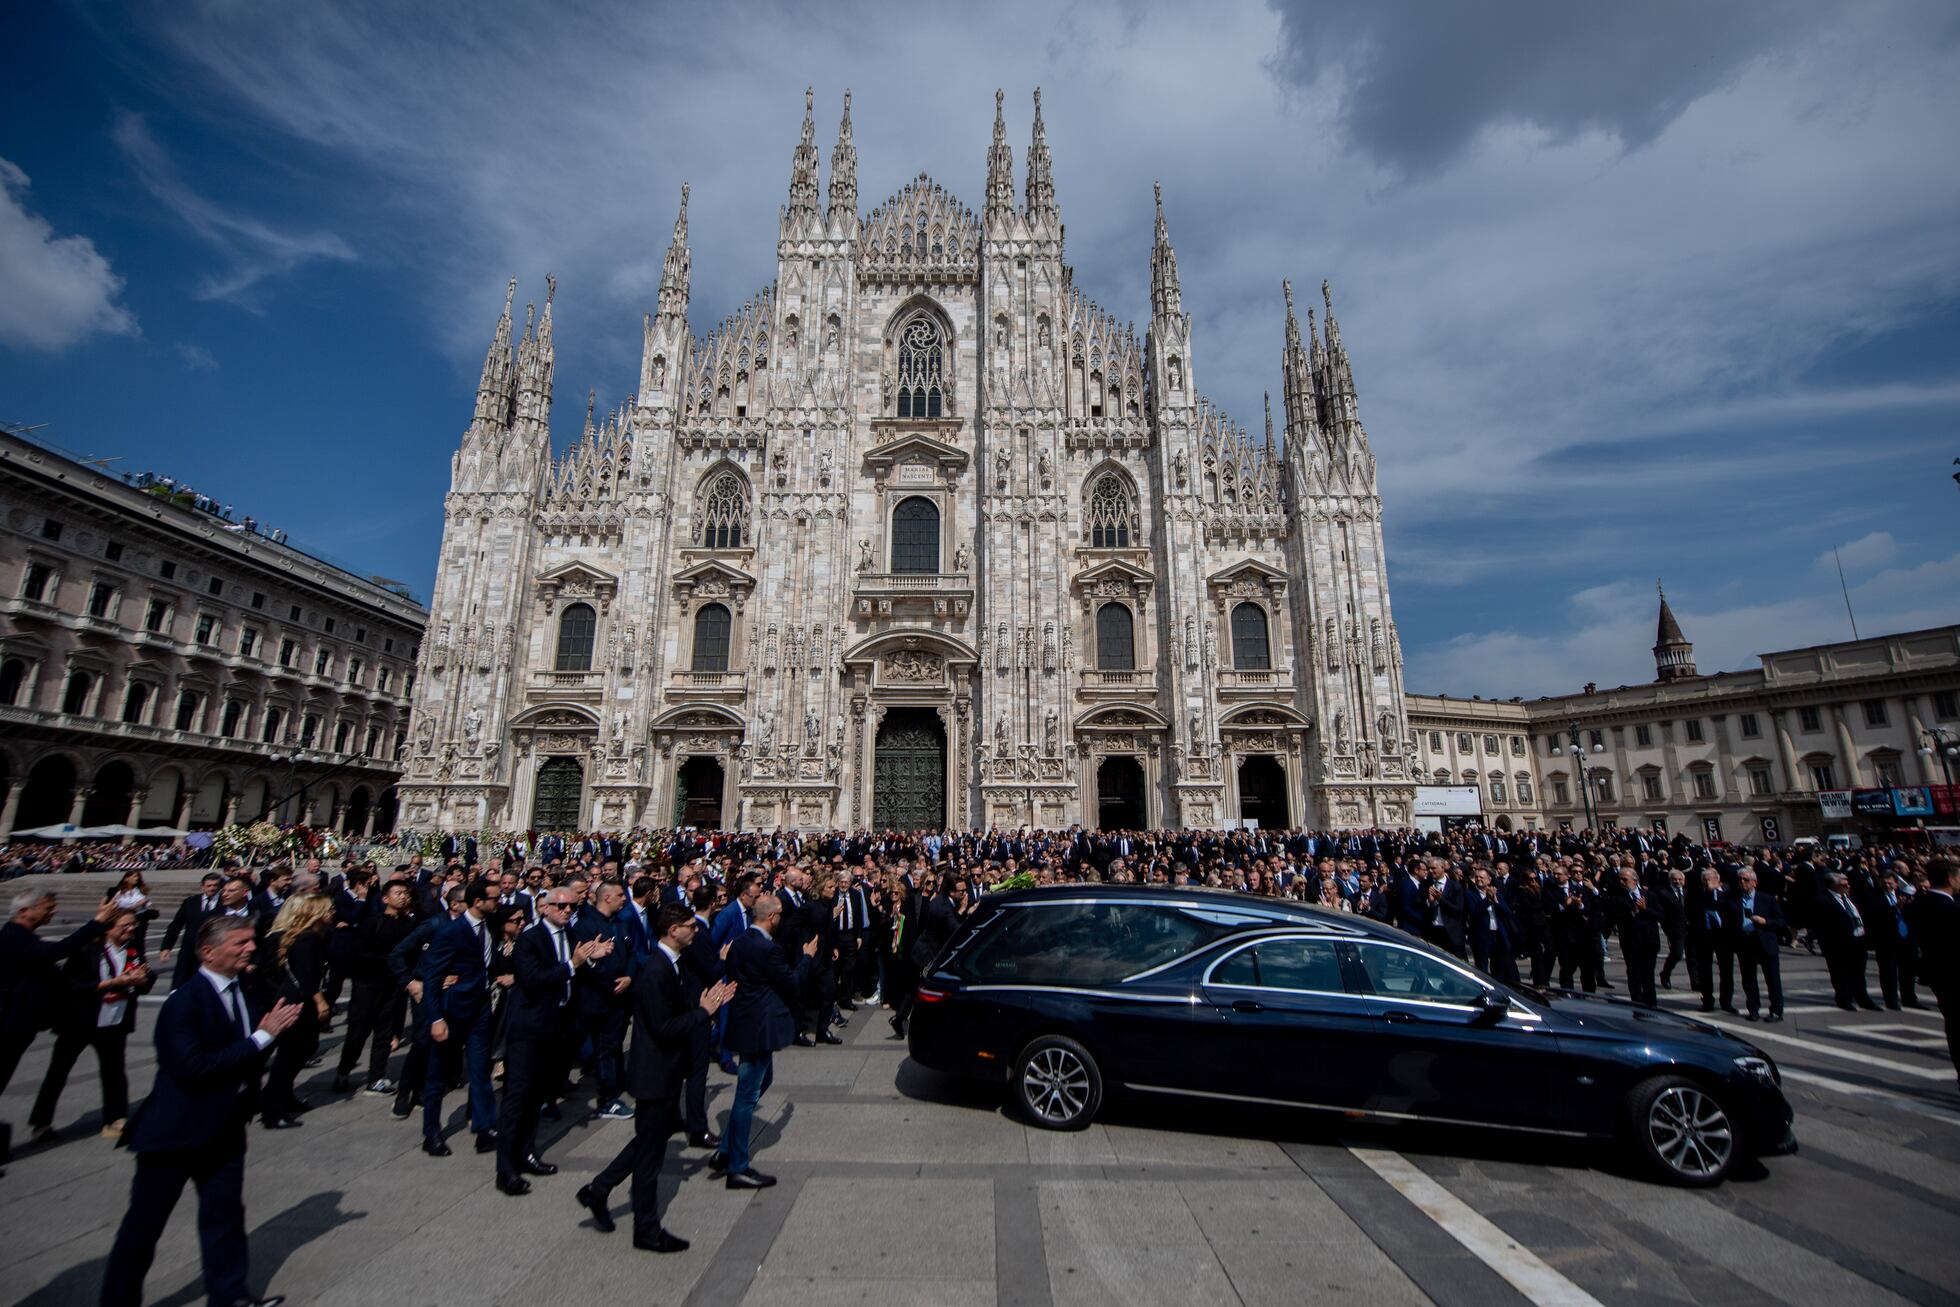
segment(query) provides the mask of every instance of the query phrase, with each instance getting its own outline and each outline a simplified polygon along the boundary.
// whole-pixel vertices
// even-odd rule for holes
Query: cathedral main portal
[[[938,713],[931,708],[893,708],[886,712],[876,734],[873,794],[873,824],[876,829],[893,828],[901,830],[934,829],[946,826],[947,744],[944,726]]]

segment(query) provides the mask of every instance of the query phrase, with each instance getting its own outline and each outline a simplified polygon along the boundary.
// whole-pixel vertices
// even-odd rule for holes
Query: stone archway
[[[1140,761],[1133,755],[1109,755],[1100,760],[1096,770],[1097,826],[1103,830],[1141,830],[1148,826],[1145,796],[1145,774]]]
[[[1291,825],[1286,774],[1278,759],[1270,755],[1254,755],[1240,761],[1237,771],[1239,813],[1242,819],[1255,819],[1261,829],[1286,829]]]
[[[725,826],[723,811],[727,774],[722,762],[717,757],[697,755],[688,758],[677,768],[675,787],[675,824],[703,830],[722,830]]]
[[[84,805],[80,824],[84,826],[124,825],[128,819],[131,800],[137,784],[134,771],[130,764],[120,759],[112,759],[98,768],[89,795]]]
[[[585,829],[582,813],[584,767],[578,758],[566,756],[551,756],[540,763],[537,771],[530,826],[538,831],[576,831]]]
[[[73,762],[64,755],[55,754],[42,759],[29,772],[17,812],[15,829],[30,829],[65,823],[68,819],[73,802],[77,774]]]

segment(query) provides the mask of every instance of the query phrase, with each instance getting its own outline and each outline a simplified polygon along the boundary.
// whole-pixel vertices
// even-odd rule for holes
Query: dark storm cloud
[[[1745,65],[1804,35],[1833,9],[1813,3],[1732,3],[1703,0],[1645,0],[1641,3],[1574,3],[1569,0],[1507,0],[1503,4],[1399,3],[1394,0],[1273,0],[1283,22],[1276,71],[1303,85],[1332,76],[1345,85],[1339,121],[1348,143],[1402,173],[1422,176],[1446,165],[1489,125],[1527,123],[1559,143],[1589,131],[1609,132],[1630,148],[1647,144],[1699,98],[1728,84]]]

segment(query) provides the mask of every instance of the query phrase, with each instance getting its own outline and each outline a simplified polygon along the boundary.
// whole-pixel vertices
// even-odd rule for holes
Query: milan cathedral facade
[[[809,98],[782,211],[776,280],[703,338],[691,331],[685,187],[632,399],[555,454],[550,425],[554,360],[551,295],[517,335],[507,298],[452,473],[442,550],[400,795],[406,828],[885,827],[1405,825],[1410,818],[1412,754],[1372,458],[1333,307],[1302,333],[1287,286],[1280,441],[1270,404],[1258,439],[1199,393],[1203,372],[1159,195],[1147,324],[1122,323],[1074,286],[1037,96],[1021,195],[998,101],[979,214],[923,175],[867,214],[859,208],[848,93],[824,188]]]

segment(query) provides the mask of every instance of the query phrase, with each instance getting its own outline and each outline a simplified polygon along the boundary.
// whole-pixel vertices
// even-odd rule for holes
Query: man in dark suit
[[[169,962],[172,951],[180,947],[173,984],[180,984],[198,965],[196,942],[198,930],[203,921],[217,913],[224,879],[221,873],[212,870],[201,878],[199,892],[184,897],[163,934],[157,961],[161,964]]]
[[[1896,875],[1888,870],[1878,877],[1859,901],[1859,907],[1867,921],[1884,1004],[1888,1009],[1901,1011],[1903,998],[1916,1005],[1913,959],[1909,922],[1903,911],[1910,899],[1900,894]]]
[[[105,1268],[101,1298],[102,1307],[140,1307],[144,1280],[170,1215],[187,1182],[196,1185],[199,1197],[198,1225],[207,1294],[211,1303],[272,1307],[284,1300],[277,1296],[261,1298],[247,1287],[248,1253],[242,1192],[247,1123],[255,1110],[268,1048],[299,1014],[299,1004],[282,1001],[254,1022],[251,1003],[239,980],[257,945],[250,921],[219,916],[204,923],[196,943],[202,966],[189,983],[170,992],[156,1021],[157,1070],[150,1094],[129,1124],[128,1143],[137,1160],[129,1208],[118,1231]]]
[[[498,1190],[512,1197],[531,1192],[524,1175],[555,1175],[557,1166],[543,1161],[536,1152],[536,1131],[545,1099],[562,1085],[576,1047],[576,1031],[567,1018],[581,970],[612,955],[614,945],[610,935],[575,942],[568,922],[579,900],[575,891],[561,886],[548,893],[542,906],[542,923],[519,935],[513,954],[514,983],[505,1024],[505,1088],[496,1136]]]
[[[634,1138],[577,1195],[603,1233],[615,1229],[607,1202],[610,1189],[631,1177],[635,1248],[660,1253],[684,1252],[689,1242],[661,1228],[657,1184],[668,1140],[680,1125],[680,1096],[694,1059],[695,1036],[734,992],[733,982],[715,983],[690,999],[681,972],[685,953],[704,924],[689,907],[671,905],[661,908],[655,922],[659,935],[655,952],[632,979],[633,1038],[627,1081],[636,1102]]]
[[[819,943],[814,938],[805,942],[794,970],[785,961],[774,937],[784,912],[779,898],[764,894],[754,900],[752,927],[732,942],[727,959],[727,979],[738,987],[730,1006],[724,1046],[739,1058],[736,1090],[724,1137],[724,1151],[716,1154],[710,1168],[727,1170],[726,1186],[731,1189],[760,1189],[775,1184],[775,1179],[757,1171],[751,1166],[750,1137],[755,1107],[773,1079],[773,1053],[791,1043],[795,1032],[795,1013]]]
[[[452,1151],[443,1138],[442,1100],[460,1049],[469,1084],[470,1122],[480,1154],[496,1147],[497,1105],[491,1075],[491,1017],[489,965],[493,944],[488,919],[496,893],[486,881],[476,879],[465,890],[465,913],[436,926],[422,960],[418,978],[422,981],[431,1050],[423,1093],[423,1151],[433,1157],[447,1157]]]
[[[956,931],[966,898],[966,886],[956,873],[948,872],[939,876],[938,893],[929,898],[922,892],[914,896],[918,900],[914,919],[906,928],[908,974],[914,979],[899,999],[890,1023],[896,1037],[903,1038],[916,993],[916,982]]]
[[[697,927],[683,949],[679,966],[684,998],[692,1003],[723,976],[723,961],[713,941],[708,913],[718,896],[714,885],[704,885],[694,891],[691,911]],[[708,1065],[712,1057],[714,1038],[712,1021],[695,1027],[690,1037],[693,1050],[684,1093],[683,1126],[690,1147],[717,1149],[722,1140],[709,1126],[705,1095]]]
[[[1686,874],[1678,869],[1670,869],[1651,892],[1651,898],[1667,948],[1666,958],[1661,963],[1659,978],[1661,989],[1671,989],[1673,969],[1683,961],[1686,918]]]
[[[1870,998],[1866,976],[1867,954],[1870,938],[1863,916],[1852,897],[1848,877],[1833,871],[1825,876],[1825,888],[1814,905],[1812,921],[1826,959],[1836,1004],[1843,1010],[1877,1010],[1878,1005]]]
[[[1951,859],[1935,856],[1926,865],[1926,888],[1917,893],[1909,911],[1912,936],[1918,951],[1918,974],[1933,992],[1942,1014],[1950,1060],[1960,1074],[1960,906],[1954,899],[1955,866]]]
[[[629,1119],[633,1113],[619,1098],[623,1085],[624,1042],[631,1017],[628,989],[634,976],[631,925],[637,918],[626,906],[626,890],[616,882],[601,882],[592,893],[593,914],[582,926],[572,928],[572,941],[603,940],[612,943],[610,951],[581,970],[574,990],[579,1025],[592,1051],[592,1069],[597,1088],[596,1114],[603,1119]]]
[[[1780,978],[1780,935],[1786,924],[1782,910],[1774,895],[1759,891],[1756,872],[1745,868],[1738,873],[1736,890],[1725,897],[1725,910],[1731,944],[1739,963],[1748,1019],[1757,1021],[1760,1007],[1758,971],[1768,991],[1768,1022],[1783,1020],[1783,995]]]
[[[1476,966],[1494,979],[1512,985],[1519,983],[1515,954],[1515,930],[1511,910],[1505,898],[1492,884],[1488,871],[1480,866],[1472,874],[1472,885],[1466,899],[1465,923],[1466,937]]]
[[[1660,949],[1660,920],[1648,890],[1642,886],[1637,872],[1632,867],[1623,867],[1619,874],[1620,883],[1607,898],[1605,908],[1608,924],[1619,937],[1626,970],[1629,996],[1634,1005],[1651,1008],[1658,1007],[1655,979],[1655,968]]]
[[[1719,993],[1722,1009],[1733,1013],[1734,942],[1728,926],[1727,900],[1734,892],[1723,884],[1721,874],[1712,867],[1704,869],[1699,891],[1689,899],[1686,910],[1687,930],[1687,958],[1692,986],[1701,996],[1701,1011],[1708,1012],[1715,1010],[1717,989],[1717,970],[1719,966]]]
[[[92,920],[58,942],[42,941],[35,933],[54,916],[58,901],[52,890],[19,893],[12,901],[12,919],[0,928],[0,1092],[4,1092],[20,1060],[37,1035],[60,1010],[65,988],[59,969],[62,963],[101,939],[116,908],[113,898],[98,905]],[[11,1125],[0,1124],[0,1160],[5,1160],[11,1145]]]

